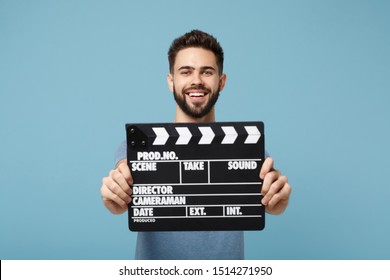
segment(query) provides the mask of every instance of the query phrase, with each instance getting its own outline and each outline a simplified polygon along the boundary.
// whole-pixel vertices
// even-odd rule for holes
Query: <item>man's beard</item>
[[[193,118],[201,118],[209,114],[212,109],[216,103],[219,97],[220,87],[218,87],[218,90],[214,93],[209,89],[201,85],[188,88],[182,90],[181,94],[177,93],[174,84],[173,86],[173,92],[174,98],[177,104],[184,113]],[[189,90],[207,90],[209,98],[206,104],[204,105],[197,104],[192,106],[188,104],[186,100],[187,96],[185,92]]]

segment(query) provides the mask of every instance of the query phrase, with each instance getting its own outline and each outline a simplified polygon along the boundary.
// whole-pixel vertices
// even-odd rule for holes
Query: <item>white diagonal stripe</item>
[[[166,128],[160,127],[154,127],[152,128],[156,135],[156,137],[153,143],[153,145],[164,145],[168,139],[169,137],[169,135],[165,129]]]
[[[247,144],[256,144],[261,136],[261,134],[257,127],[255,126],[245,126],[245,128],[248,134],[248,136],[245,141],[244,143]]]
[[[222,141],[221,143],[224,144],[233,144],[235,141],[238,135],[236,131],[233,126],[223,126],[221,127],[225,134],[225,136]]]
[[[215,135],[211,128],[212,127],[199,127],[200,132],[201,130],[202,136],[198,144],[210,144],[212,141]]]
[[[176,145],[187,145],[192,137],[192,135],[188,128],[186,127],[176,127],[176,129],[179,135],[179,137],[176,143]]]

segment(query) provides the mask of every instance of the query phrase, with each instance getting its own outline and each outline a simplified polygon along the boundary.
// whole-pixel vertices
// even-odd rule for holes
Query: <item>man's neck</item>
[[[176,110],[176,115],[174,121],[174,123],[181,123],[185,122],[192,123],[200,123],[215,122],[215,116],[214,107],[210,112],[210,113],[205,116],[201,118],[196,118],[189,116],[182,111],[178,108]]]

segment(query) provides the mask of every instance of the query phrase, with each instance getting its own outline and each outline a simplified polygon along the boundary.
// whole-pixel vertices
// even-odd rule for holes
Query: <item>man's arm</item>
[[[272,158],[268,157],[264,162],[259,175],[263,182],[262,190],[261,192],[263,196],[262,203],[265,207],[266,213],[278,215],[282,213],[287,207],[289,202],[289,198],[291,193],[291,187],[288,182],[288,178],[286,176],[282,176],[281,171],[274,169],[274,162]]]
[[[131,201],[131,196],[132,190],[130,186],[133,184],[133,181],[130,170],[127,164],[127,158],[118,162],[115,169],[111,170],[108,176],[103,178],[102,181],[101,194],[103,202],[107,209],[114,214],[120,214],[124,213],[128,209],[128,205]]]

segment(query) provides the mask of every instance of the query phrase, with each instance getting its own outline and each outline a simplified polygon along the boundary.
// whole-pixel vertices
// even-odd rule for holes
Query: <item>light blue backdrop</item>
[[[217,106],[217,121],[242,121],[263,120],[266,125],[266,147],[274,158],[278,167],[288,176],[293,188],[290,208],[283,216],[268,216],[265,231],[246,233],[246,259],[389,259],[390,255],[389,108],[390,102],[390,5],[388,1],[225,1],[48,1],[0,0],[0,135],[0,259],[133,259],[136,235],[127,230],[127,215],[115,216],[108,213],[101,202],[100,193],[101,180],[113,166],[114,151],[119,142],[125,138],[124,123],[129,122],[169,122],[173,120],[175,104],[166,84],[168,66],[166,54],[172,39],[194,28],[202,29],[216,36],[224,47],[226,60],[225,65],[228,81]]]

